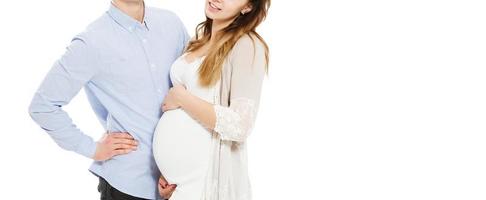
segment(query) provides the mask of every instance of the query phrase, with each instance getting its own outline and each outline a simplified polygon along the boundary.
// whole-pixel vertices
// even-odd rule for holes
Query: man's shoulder
[[[81,39],[87,42],[94,43],[101,38],[102,39],[104,35],[109,35],[109,30],[111,30],[110,26],[110,19],[109,17],[106,13],[104,14],[93,21],[87,26],[86,25],[85,29],[76,35],[75,38]]]

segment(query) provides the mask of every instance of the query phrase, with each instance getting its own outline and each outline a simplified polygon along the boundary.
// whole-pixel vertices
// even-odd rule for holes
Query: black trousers
[[[100,200],[147,200],[142,198],[132,196],[124,193],[111,186],[106,180],[101,177],[99,177],[99,181],[98,190],[100,192],[101,196]]]

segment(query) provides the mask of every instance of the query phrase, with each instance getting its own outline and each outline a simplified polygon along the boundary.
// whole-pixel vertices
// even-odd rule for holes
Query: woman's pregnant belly
[[[154,157],[159,168],[164,176],[170,183],[181,184],[186,184],[192,182],[198,182],[204,179],[209,162],[211,138],[211,133],[200,124],[192,118],[184,111],[180,109],[176,109],[164,113],[159,121],[155,132],[153,144]]]

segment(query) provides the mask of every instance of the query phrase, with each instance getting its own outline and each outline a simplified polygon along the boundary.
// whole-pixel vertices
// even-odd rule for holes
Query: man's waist
[[[113,187],[122,192],[134,196],[149,199],[155,199],[157,191],[156,192],[158,175],[158,170],[153,168],[150,164],[143,165],[132,165],[136,163],[130,162],[123,162],[121,166],[119,162],[116,164],[112,162],[104,163],[94,162],[89,170],[94,174],[107,180]]]
[[[156,168],[156,166],[152,151],[152,144],[139,143],[136,150],[129,152],[130,153],[115,156],[105,161],[99,162],[95,161],[92,165],[99,165],[104,167],[102,168],[111,168],[114,170],[118,169],[125,171],[145,171],[149,168]],[[139,173],[141,172],[136,172]]]

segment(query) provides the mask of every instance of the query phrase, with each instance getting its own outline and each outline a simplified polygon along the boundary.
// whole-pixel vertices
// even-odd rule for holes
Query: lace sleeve
[[[229,107],[215,104],[214,108],[216,115],[216,119],[214,131],[220,134],[221,139],[239,142],[244,142],[250,133],[255,122],[256,114],[259,104],[263,80],[266,72],[266,63],[264,46],[259,39],[246,36],[240,39],[232,50],[230,57],[230,61],[232,69],[230,85]]]
[[[240,98],[231,100],[231,107],[226,107],[219,105],[214,105],[216,116],[216,121],[214,131],[218,132],[223,140],[227,140],[239,142],[244,142],[250,133],[255,121],[256,115],[256,110],[255,101],[251,99],[245,98]]]

